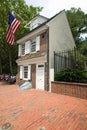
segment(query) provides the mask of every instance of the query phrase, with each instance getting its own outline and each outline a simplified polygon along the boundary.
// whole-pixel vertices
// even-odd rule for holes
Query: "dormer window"
[[[37,16],[31,20],[29,24],[26,25],[26,26],[30,24],[30,30],[32,30],[39,26],[48,20],[49,19],[43,16],[37,15],[39,16]]]

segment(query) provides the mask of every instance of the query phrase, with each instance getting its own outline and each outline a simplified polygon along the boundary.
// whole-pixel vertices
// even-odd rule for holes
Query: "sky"
[[[41,13],[40,14],[44,16],[49,18],[53,16],[61,11],[65,9],[66,10],[70,10],[72,6],[73,7],[78,8],[80,7],[83,12],[87,13],[87,0],[59,0],[61,1],[57,0],[25,0],[26,4],[36,6],[34,7],[39,6],[43,7],[43,9]]]

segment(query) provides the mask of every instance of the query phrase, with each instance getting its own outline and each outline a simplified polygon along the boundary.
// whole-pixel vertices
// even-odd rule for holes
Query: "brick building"
[[[32,83],[32,87],[37,89],[48,90],[50,91],[51,89],[51,81],[55,80],[54,79],[54,54],[53,56],[54,51],[61,51],[65,50],[72,49],[75,47],[74,39],[73,39],[71,31],[69,25],[66,15],[65,10],[63,10],[51,18],[49,19],[40,15],[37,16],[30,21],[30,22],[26,25],[30,27],[30,32],[26,35],[20,38],[17,42],[19,45],[18,58],[16,62],[17,62],[18,66],[18,70],[17,81],[18,83],[22,83],[26,81],[30,81]]]

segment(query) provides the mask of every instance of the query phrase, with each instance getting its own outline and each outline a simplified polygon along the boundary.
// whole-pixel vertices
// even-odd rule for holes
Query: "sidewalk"
[[[7,85],[4,83],[0,82],[0,130],[87,130],[87,100],[82,99],[73,97],[66,96],[64,95],[60,95],[43,91],[32,89],[23,90],[19,90],[18,86],[16,85]]]

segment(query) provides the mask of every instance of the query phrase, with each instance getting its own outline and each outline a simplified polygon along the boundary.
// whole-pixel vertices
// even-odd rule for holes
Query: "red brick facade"
[[[75,97],[87,99],[87,84],[77,83],[62,82],[59,82],[55,81],[57,82],[52,82],[51,85],[52,85],[51,92],[65,95],[74,96]]]
[[[22,61],[24,60],[36,58],[44,56],[46,56],[46,50],[47,52],[46,47],[46,32],[45,32],[41,34],[40,35],[40,51],[35,52],[37,53],[32,53],[25,55],[21,57],[20,55],[19,60],[23,60]],[[31,64],[31,77],[32,87],[35,88],[36,88],[36,64],[34,63],[35,64]],[[16,83],[20,85],[24,82],[26,82],[24,80],[20,80],[20,66],[18,66],[18,73],[16,77]],[[46,91],[46,84],[47,78],[46,80],[47,76],[46,72],[47,74],[46,69],[46,61],[44,64],[44,88]]]

